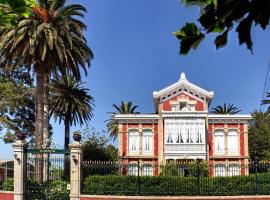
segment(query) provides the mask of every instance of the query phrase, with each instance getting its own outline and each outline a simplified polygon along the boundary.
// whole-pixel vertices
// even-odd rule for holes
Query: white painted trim
[[[180,80],[175,83],[168,86],[158,91],[154,91],[153,93],[153,97],[156,98],[157,98],[163,94],[170,90],[172,90],[182,85],[186,85],[186,86],[191,88],[197,91],[198,92],[203,94],[210,98],[212,98],[214,96],[214,92],[212,91],[208,91],[190,82],[186,80]]]
[[[209,120],[223,119],[227,120],[226,119],[232,120],[236,119],[237,120],[251,120],[252,118],[252,116],[248,114],[244,115],[245,114],[241,115],[227,115],[213,114],[209,114],[208,117]]]
[[[118,114],[114,116],[115,121],[116,120],[120,120],[125,119],[123,120],[132,119],[158,119],[158,115],[156,114]]]

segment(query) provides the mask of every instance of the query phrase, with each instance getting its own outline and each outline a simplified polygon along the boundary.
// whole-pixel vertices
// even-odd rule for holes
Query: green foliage
[[[59,180],[53,181],[47,181],[44,185],[44,195],[46,200],[53,200],[57,199],[58,200],[65,200],[69,199],[69,191],[67,189],[67,185],[68,183],[64,181]]]
[[[218,114],[227,114],[231,115],[236,114],[242,111],[243,110],[238,109],[235,105],[234,107],[234,104],[228,104],[224,103],[223,106],[219,105],[214,108],[212,108],[211,113]]]
[[[67,182],[59,180],[48,181],[43,184],[39,184],[39,183],[31,179],[28,179],[26,183],[26,199],[37,199],[56,200],[54,199],[61,200],[65,200],[69,199],[69,192],[67,189]]]
[[[104,132],[101,133],[96,131],[94,128],[89,128],[88,126],[83,132],[82,146],[83,150],[83,160],[102,161],[117,161],[118,151],[113,145],[109,144],[109,139]]]
[[[20,18],[28,18],[31,12],[31,7],[34,6],[35,2],[35,0],[0,0],[0,27],[6,26],[5,27],[15,26]]]
[[[199,176],[204,177],[209,175],[209,170],[207,162],[205,162],[203,161],[198,163],[194,161],[195,162],[181,163],[170,162],[165,165],[161,165],[160,168],[161,171],[160,176],[186,176],[195,177],[199,175]]]
[[[78,124],[81,126],[85,123],[88,123],[91,119],[93,115],[94,99],[89,93],[89,89],[85,88],[83,83],[76,81],[76,79],[69,75],[66,75],[62,77],[57,77],[52,80],[51,87],[50,103],[51,103],[50,111],[50,115],[52,116],[61,123],[63,120],[65,127],[65,148],[68,148],[68,144],[70,143],[70,126]]]
[[[27,136],[31,136],[34,134],[35,116],[35,107],[33,93],[34,88],[33,85],[33,81],[30,76],[27,70],[23,68],[20,68],[9,74],[3,70],[0,71],[0,125],[1,129],[6,131],[3,138],[5,142],[12,142],[14,139],[14,131],[19,131],[24,132]]]
[[[197,26],[195,23],[188,23],[184,26],[180,30],[186,29],[184,37],[180,37],[176,36],[180,41],[180,54],[187,54],[191,48],[195,47],[200,43],[202,38],[209,34],[214,33],[218,34],[214,42],[217,49],[223,47],[227,44],[228,34],[231,30],[235,30],[238,34],[239,43],[240,45],[245,44],[250,51],[252,51],[252,44],[253,44],[251,36],[252,29],[255,25],[259,25],[264,31],[269,24],[270,14],[270,0],[183,0],[183,4],[189,5],[198,6],[201,11],[198,21],[201,24]],[[187,39],[192,40],[189,38],[193,38],[192,42],[185,42]],[[199,32],[196,30],[201,30]]]
[[[178,196],[183,195],[189,196],[202,195],[252,195],[256,194],[256,180],[255,175],[251,175],[247,176],[221,177],[200,177],[199,182],[196,177],[163,176],[146,176],[140,177],[140,193],[138,193],[138,178],[135,176],[90,176],[86,178],[83,184],[83,193],[87,194],[98,195],[138,195],[136,194],[145,195],[161,195],[159,196],[176,195]],[[258,184],[259,194],[270,194],[270,173],[258,174],[259,183]]]
[[[173,33],[181,42],[180,43],[180,54],[187,54],[191,48],[196,49],[196,48],[201,41],[203,40],[204,36],[197,27],[194,23],[187,23],[186,25],[179,30]]]
[[[267,99],[262,100],[261,105],[269,105],[270,103],[270,92],[267,92],[266,95]],[[270,106],[268,106],[268,111],[270,111]]]
[[[270,117],[269,112],[255,111],[254,112],[250,114],[252,115],[252,119],[249,124],[249,152],[251,159],[255,159],[256,156],[259,160],[266,160],[270,159]]]
[[[188,174],[189,176],[193,176],[195,177],[199,175],[199,176],[203,177],[207,177],[209,174],[209,170],[208,163],[205,161],[204,161],[197,163],[194,161],[195,162],[190,162],[188,165]]]
[[[139,107],[134,105],[133,104],[131,101],[125,102],[122,101],[120,105],[113,104],[115,111],[108,113],[112,114],[111,118],[108,120],[106,120],[107,124],[107,130],[110,134],[110,137],[114,139],[114,141],[117,137],[118,133],[118,123],[114,118],[115,115],[118,114],[139,114],[139,112],[136,112],[136,109]]]
[[[13,178],[9,178],[3,182],[2,186],[2,190],[5,191],[13,191],[14,190],[14,186],[13,182],[14,184],[14,179]]]

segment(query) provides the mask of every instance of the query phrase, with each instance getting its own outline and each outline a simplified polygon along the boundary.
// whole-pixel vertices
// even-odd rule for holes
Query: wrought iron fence
[[[9,191],[13,191],[12,178],[13,178],[14,168],[13,160],[9,159],[0,159],[0,190]]]
[[[27,156],[27,172],[25,182],[25,195],[27,200],[38,199],[50,200],[53,199],[59,199],[63,200],[65,199],[69,199],[69,192],[67,187],[69,180],[69,170],[70,172],[69,163],[69,156],[64,155],[36,154],[33,155],[31,154]]]
[[[270,194],[270,162],[258,162],[238,163],[234,162],[222,164],[222,163],[209,164],[201,162],[196,162],[176,163],[172,162],[163,165],[159,165],[151,162],[145,163],[136,162],[127,164],[119,162],[96,162],[86,161],[82,164],[83,178],[83,182],[82,193],[100,195],[241,195]]]

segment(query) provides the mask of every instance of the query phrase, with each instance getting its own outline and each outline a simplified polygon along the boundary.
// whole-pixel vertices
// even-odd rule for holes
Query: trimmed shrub
[[[253,195],[257,193],[263,195],[270,194],[270,173],[258,174],[257,188],[256,185],[256,178],[254,174],[247,176],[219,177],[192,177],[170,176],[141,176],[139,179],[135,176],[90,176],[85,179],[83,186],[83,193],[87,194],[104,195],[165,195],[163,196],[172,195],[176,195],[180,196],[183,195],[187,196],[202,195],[221,195],[225,196],[230,195]]]

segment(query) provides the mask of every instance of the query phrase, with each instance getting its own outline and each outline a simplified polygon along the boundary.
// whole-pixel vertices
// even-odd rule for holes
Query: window
[[[153,139],[153,135],[151,130],[144,130],[143,133],[143,151],[146,152],[152,152]]]
[[[153,165],[151,164],[144,164],[142,167],[142,172],[144,176],[153,176]]]
[[[127,169],[128,175],[130,175],[137,176],[138,174],[138,165],[136,164],[129,164],[128,167],[128,171]]]
[[[226,168],[224,164],[216,164],[214,169],[215,175],[216,176],[225,176],[225,172]]]
[[[172,111],[177,111],[177,106],[176,105],[172,105],[172,107],[171,105]]]
[[[189,107],[190,112],[191,111],[195,111],[195,105],[194,104],[190,104]]]
[[[137,130],[130,130],[129,133],[129,151],[132,153],[137,153],[139,150],[139,134]]]
[[[180,102],[180,111],[185,111],[186,110],[187,102]]]
[[[227,137],[228,145],[228,154],[238,154],[238,145],[239,147],[238,141],[238,137],[237,130],[231,129],[233,130],[229,130],[228,133],[228,139]]]
[[[214,147],[215,153],[219,154],[223,154],[225,153],[224,148],[225,144],[224,135],[224,131],[222,130],[215,130],[214,135]]]
[[[228,175],[231,176],[236,176],[240,175],[240,168],[238,164],[229,164],[228,171]]]
[[[187,119],[181,118],[183,119],[172,118],[174,119],[165,119],[165,127],[164,125],[165,131],[165,143],[168,144],[187,144],[194,143],[203,144],[205,141],[205,123],[204,119],[198,119],[200,118],[194,119]]]

